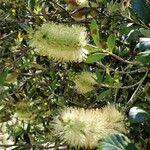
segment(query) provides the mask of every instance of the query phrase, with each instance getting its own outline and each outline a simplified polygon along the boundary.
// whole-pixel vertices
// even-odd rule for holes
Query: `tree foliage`
[[[147,0],[125,0],[121,1],[115,0],[26,0],[1,0],[0,3],[0,124],[3,137],[0,147],[3,149],[9,147],[15,147],[15,149],[29,149],[33,148],[38,149],[58,148],[62,146],[63,149],[69,149],[69,144],[53,132],[53,125],[55,118],[59,116],[60,112],[68,108],[75,108],[89,110],[105,108],[109,103],[114,104],[119,111],[123,114],[126,131],[123,133],[113,133],[99,140],[98,149],[116,149],[120,146],[122,150],[129,149],[149,149],[150,141],[150,2]],[[82,30],[84,30],[84,35],[81,36]],[[112,142],[112,146],[108,144]]]

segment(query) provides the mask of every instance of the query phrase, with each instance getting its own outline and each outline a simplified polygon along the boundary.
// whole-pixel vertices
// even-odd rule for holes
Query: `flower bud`
[[[77,75],[76,76],[74,80],[75,85],[75,89],[77,89],[77,92],[83,94],[84,94],[91,91],[95,89],[94,85],[95,86],[97,84],[96,79],[96,75],[93,73],[87,71],[83,71],[83,72]]]

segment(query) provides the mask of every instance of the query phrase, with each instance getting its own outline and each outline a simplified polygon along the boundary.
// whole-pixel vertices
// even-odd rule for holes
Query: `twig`
[[[117,96],[119,89],[115,89],[115,93],[114,100],[114,104],[116,104],[117,100]]]
[[[0,40],[3,40],[14,34],[18,32],[19,31],[16,31],[12,32],[0,38]]]
[[[22,144],[17,145],[13,144],[8,145],[10,144],[0,144],[0,147],[7,148],[14,147],[18,147],[29,148],[33,148],[46,149],[44,150],[48,149],[52,149],[57,148],[66,149],[67,145],[59,145],[59,147],[57,146],[58,147],[54,146],[49,146],[45,147],[47,146],[38,145],[34,145]]]
[[[137,64],[134,62],[130,62],[132,61],[125,60],[117,55],[108,51],[104,50],[102,50],[103,52],[111,56],[120,61],[124,63],[131,64]]]
[[[3,68],[2,69],[1,71],[5,70],[5,69],[16,65],[22,58],[29,50],[32,50],[32,48],[28,47],[23,47],[19,52],[21,53],[20,56],[17,57],[12,63],[8,65]]]
[[[66,13],[69,15],[69,13],[62,5],[55,1],[51,1],[52,4],[53,2],[53,4],[58,6],[59,7]]]
[[[113,57],[118,60],[124,63],[136,65],[134,64],[138,64],[137,63],[126,60],[125,60],[117,55],[106,50],[102,49],[101,48],[101,52],[102,52]],[[99,48],[90,44],[88,44],[88,46],[98,49]]]
[[[148,68],[143,78],[139,81],[139,85],[138,86],[134,92],[129,100],[126,105],[126,108],[132,104],[134,103],[134,98],[136,94],[140,88],[142,84],[146,78],[148,74],[149,70],[148,72]]]
[[[136,83],[131,85],[123,86],[121,87],[120,85],[120,87],[108,85],[106,84],[99,84],[98,88],[99,87],[102,87],[116,89],[127,89],[132,88],[138,85],[139,85],[140,81],[139,81]]]
[[[0,144],[0,147],[8,148],[10,147],[17,146],[13,144],[8,145],[10,144]]]
[[[135,69],[137,70],[127,71],[117,71],[113,70],[117,73],[124,74],[131,74],[138,73],[142,73],[146,72],[147,69],[144,67],[143,68]]]

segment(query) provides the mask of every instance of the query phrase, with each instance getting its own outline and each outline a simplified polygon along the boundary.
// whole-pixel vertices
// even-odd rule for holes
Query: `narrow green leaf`
[[[97,102],[103,101],[104,98],[111,94],[111,90],[109,89],[107,90],[106,90],[99,94],[96,99]]]
[[[96,20],[92,20],[92,21],[90,25],[91,35],[96,46],[100,47],[100,41],[99,28],[97,24]]]
[[[119,10],[119,4],[118,3],[114,3],[112,0],[110,3],[107,3],[107,8],[110,13],[113,13]]]
[[[5,82],[8,72],[7,70],[0,73],[0,85],[3,85]]]
[[[147,51],[141,52],[136,56],[136,60],[146,65],[150,65],[150,50],[145,50]]]
[[[149,37],[150,39],[150,29],[139,28],[141,29],[139,29],[141,33],[142,34],[146,37]]]
[[[110,35],[107,40],[107,46],[110,52],[112,52],[116,45],[116,37],[114,35]]]
[[[35,6],[36,0],[28,0],[28,5],[29,9],[33,11]]]
[[[16,127],[15,130],[15,135],[16,137],[21,135],[24,131],[22,127]]]
[[[100,53],[95,53],[93,54],[88,56],[85,62],[88,63],[94,63],[102,60],[105,56],[104,54]]]
[[[96,74],[97,82],[100,83],[101,83],[103,79],[103,75],[101,73],[99,69],[96,69],[95,74]]]

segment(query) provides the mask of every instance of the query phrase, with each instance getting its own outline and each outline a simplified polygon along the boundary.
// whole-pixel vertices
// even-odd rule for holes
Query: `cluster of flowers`
[[[59,115],[54,119],[54,125],[53,123],[54,131],[56,136],[60,137],[61,140],[66,143],[73,147],[80,148],[80,147],[84,148],[88,148],[92,149],[97,147],[98,145],[99,140],[101,140],[106,136],[113,133],[121,132],[125,132],[124,122],[124,118],[123,114],[116,109],[114,105],[109,105],[100,109],[93,109],[73,108],[69,107],[61,111]]]
[[[91,109],[75,108],[69,107],[62,110],[58,116],[54,117],[53,123],[54,133],[57,136],[64,142],[68,144],[72,147],[83,148],[90,148],[90,149],[98,147],[98,141],[103,139],[106,136],[112,133],[121,132],[125,132],[124,121],[123,123],[124,118],[123,114],[116,109],[114,105],[110,105],[100,109]],[[33,33],[32,38],[30,42],[30,46],[34,47],[37,53],[43,56],[47,56],[49,59],[53,59],[58,61],[71,62],[83,62],[89,52],[84,48],[87,44],[86,36],[86,32],[85,28],[77,25],[71,26],[64,25],[60,24],[49,23],[45,23],[40,27]],[[80,94],[84,94],[93,90],[95,85],[97,84],[96,80],[96,75],[88,71],[84,71],[79,74],[77,74],[73,81],[75,82],[75,87]]]
[[[64,25],[60,24],[48,23],[44,23],[41,28],[40,26],[32,35],[32,39],[30,41],[30,46],[35,48],[36,52],[40,55],[42,56],[46,56],[50,59],[53,59],[58,61],[71,62],[83,62],[89,52],[84,48],[87,44],[87,40],[86,38],[87,34],[85,28],[77,25],[71,26]],[[96,76],[88,71],[84,71],[80,73],[74,78],[75,85],[76,84],[75,88],[76,88],[78,93],[83,94],[84,94],[93,90],[94,90],[94,85],[96,85],[96,80],[95,82]]]

